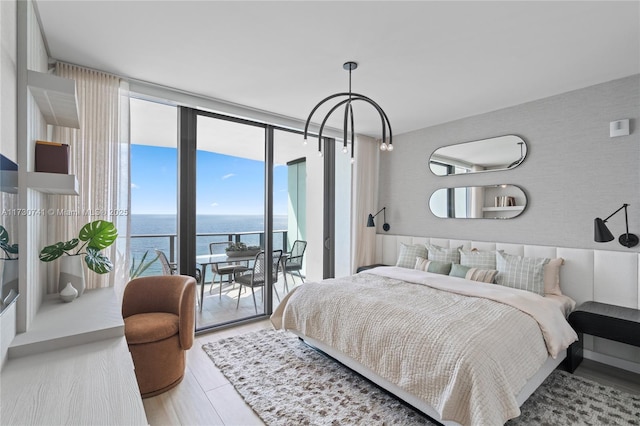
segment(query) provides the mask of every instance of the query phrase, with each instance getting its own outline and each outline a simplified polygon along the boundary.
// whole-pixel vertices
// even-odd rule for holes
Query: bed
[[[435,420],[447,425],[501,424],[520,414],[519,407],[566,356],[566,348],[578,338],[564,318],[576,303],[566,296],[545,297],[528,291],[420,270],[394,266],[373,268],[352,276],[306,284],[295,289],[284,298],[272,316],[274,327],[288,330],[399,397]]]

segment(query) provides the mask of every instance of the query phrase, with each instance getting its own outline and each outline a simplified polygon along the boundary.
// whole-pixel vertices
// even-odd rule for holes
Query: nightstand
[[[388,266],[390,265],[380,264],[373,264],[371,265],[361,266],[357,268],[357,273],[370,269],[381,266]]]
[[[573,343],[568,349],[566,367],[572,374],[582,361],[583,357],[583,334],[588,334],[640,347],[640,310],[596,302],[590,301],[582,304],[569,315],[568,320],[578,335],[579,341]]]

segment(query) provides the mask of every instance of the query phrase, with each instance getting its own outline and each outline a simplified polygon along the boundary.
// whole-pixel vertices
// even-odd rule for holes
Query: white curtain
[[[371,138],[359,135],[356,139],[355,154],[355,162],[353,167],[352,188],[352,217],[351,238],[352,244],[351,257],[352,273],[356,273],[357,267],[375,263],[376,227],[366,228],[368,214],[376,214],[377,208],[379,157],[379,145],[377,141]]]
[[[80,125],[80,130],[53,126],[52,141],[70,144],[70,173],[76,175],[79,183],[79,196],[49,196],[50,207],[59,212],[70,212],[66,214],[48,216],[48,243],[52,244],[58,241],[67,241],[78,236],[80,230],[85,224],[99,219],[113,222],[118,230],[119,237],[116,243],[102,251],[114,265],[113,271],[106,274],[98,274],[85,267],[87,289],[110,287],[123,288],[128,278],[128,268],[129,250],[128,246],[130,201],[129,138],[129,98],[127,85],[117,77],[101,72],[59,62],[56,67],[57,75],[75,80],[77,91]],[[51,262],[48,271],[48,293],[57,292],[58,262]]]

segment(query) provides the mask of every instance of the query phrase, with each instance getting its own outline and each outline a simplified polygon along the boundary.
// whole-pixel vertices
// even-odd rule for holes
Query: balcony
[[[201,329],[228,323],[256,316],[251,289],[243,287],[242,294],[238,294],[239,286],[224,277],[220,293],[219,276],[214,276],[210,269],[205,272],[206,283],[198,283],[197,294],[201,291],[200,285],[204,285],[204,300],[202,309],[196,309],[196,329]],[[154,248],[164,251],[170,262],[175,263],[176,259],[177,234],[139,234],[130,236],[131,240],[131,253],[137,263],[147,251],[147,260],[155,258]],[[264,232],[236,232],[234,233],[205,233],[196,235],[196,255],[209,254],[208,243],[216,241],[224,241],[243,242],[249,245],[258,245],[264,248]],[[286,281],[281,271],[274,286],[276,291],[273,295],[274,307],[278,302],[277,294],[281,298],[294,287],[301,284],[301,278],[287,273]],[[288,230],[273,230],[273,249],[287,251]],[[162,275],[162,269],[159,261],[155,261],[141,276]],[[262,313],[261,302],[263,298],[263,288],[255,288],[258,312]],[[238,296],[240,300],[237,309]]]

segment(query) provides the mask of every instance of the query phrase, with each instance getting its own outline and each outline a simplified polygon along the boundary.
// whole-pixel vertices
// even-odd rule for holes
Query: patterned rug
[[[323,354],[309,347],[292,334],[273,330],[264,330],[223,339],[202,347],[257,415],[268,425],[434,425],[429,419],[362,377]],[[508,422],[508,426],[523,425],[640,425],[640,396],[628,394],[556,369],[521,408],[522,415]]]

